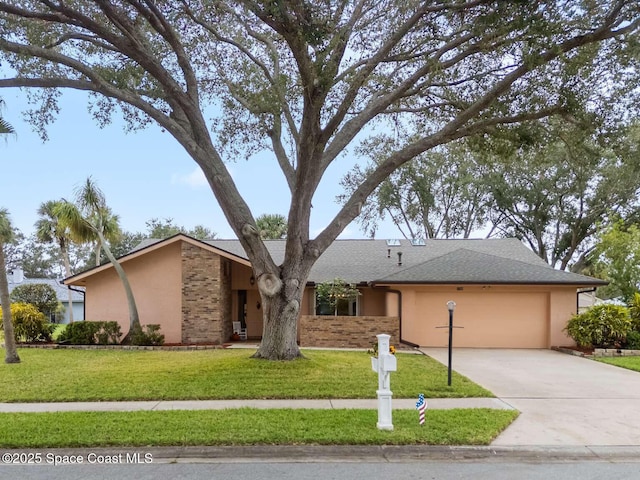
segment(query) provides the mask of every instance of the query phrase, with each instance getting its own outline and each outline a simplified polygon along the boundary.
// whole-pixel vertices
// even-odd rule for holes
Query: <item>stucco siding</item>
[[[571,317],[577,313],[577,298],[576,289],[568,288],[557,288],[550,292],[550,331],[549,346],[571,346],[575,345],[574,340],[569,337],[564,330]]]
[[[386,292],[380,289],[364,288],[360,289],[361,294],[359,300],[359,311],[360,315],[371,316],[384,316],[386,313]]]
[[[127,275],[134,294],[141,324],[159,324],[166,343],[181,343],[180,310],[181,301],[180,248],[176,243],[123,263],[122,265]],[[86,319],[96,321],[118,321],[124,334],[129,331],[129,312],[125,293],[121,282],[114,269],[110,268],[87,278],[86,287]]]

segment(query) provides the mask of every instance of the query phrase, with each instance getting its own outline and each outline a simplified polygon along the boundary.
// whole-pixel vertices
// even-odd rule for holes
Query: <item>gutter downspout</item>
[[[70,285],[66,285],[69,290],[82,294],[84,298],[83,303],[83,318],[82,322],[86,320],[86,292],[87,291],[74,288]]]
[[[579,312],[579,295],[582,293],[592,293],[596,291],[597,289],[597,287],[593,287],[591,288],[582,290],[578,290],[576,294],[576,314],[580,313]]]

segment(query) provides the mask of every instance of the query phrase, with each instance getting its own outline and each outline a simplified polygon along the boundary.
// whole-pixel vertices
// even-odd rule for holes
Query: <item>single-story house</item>
[[[408,240],[336,240],[317,261],[308,280],[299,318],[298,333],[300,346],[369,347],[379,332],[392,335],[392,341],[424,346],[447,346],[448,339],[448,318],[447,301],[454,301],[455,347],[546,348],[573,343],[563,330],[571,316],[577,312],[578,291],[606,284],[602,280],[553,269],[516,239],[446,240],[406,241]],[[159,324],[168,344],[221,344],[232,339],[232,321],[240,321],[251,339],[260,339],[262,334],[261,300],[248,258],[238,240],[199,241],[181,233],[165,240],[148,240],[120,259],[132,286],[142,324]],[[112,266],[106,263],[66,279],[65,284],[86,288],[86,318],[90,320],[114,320],[121,323],[125,332],[128,328],[128,310],[123,288]],[[337,278],[356,285],[361,295],[341,305],[338,317],[316,300],[315,285]],[[276,263],[283,260],[285,240],[267,240],[266,244]]]
[[[26,278],[22,269],[16,268],[7,275],[9,294],[18,286],[26,284],[46,284],[53,288],[59,301],[63,307],[61,312],[52,313],[49,320],[53,323],[67,324],[70,320],[69,293],[69,287],[62,284],[60,280],[48,278]],[[84,320],[84,289],[71,287],[71,299],[74,321],[79,321]]]

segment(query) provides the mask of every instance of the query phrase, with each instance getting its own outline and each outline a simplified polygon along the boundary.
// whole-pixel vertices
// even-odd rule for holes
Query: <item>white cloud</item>
[[[173,174],[171,179],[171,183],[175,185],[185,185],[189,187],[194,189],[208,186],[208,183],[202,171],[199,167],[196,167],[191,173],[182,175],[178,174]]]

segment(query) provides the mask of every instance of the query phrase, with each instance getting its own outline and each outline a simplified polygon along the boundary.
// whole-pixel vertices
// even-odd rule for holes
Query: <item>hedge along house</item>
[[[579,289],[592,288],[607,283],[597,279],[553,269],[516,239],[488,239],[484,240],[429,240],[420,242],[373,240],[337,240],[318,260],[309,277],[299,319],[298,334],[300,346],[369,347],[378,333],[390,333],[392,343],[402,342],[424,346],[447,346],[448,337],[446,326],[448,320],[447,301],[456,301],[454,324],[462,328],[455,331],[455,347],[543,348],[574,343],[563,332],[566,323],[577,310],[577,297]],[[159,324],[168,344],[221,344],[232,339],[232,321],[240,321],[252,340],[262,336],[262,315],[261,300],[249,261],[238,240],[201,241],[180,234],[161,241],[151,239],[120,259],[132,285],[142,324]],[[125,333],[128,328],[128,311],[124,292],[112,265],[106,264],[65,279],[65,284],[86,287],[86,318],[90,320],[114,320],[121,323]],[[316,299],[315,286],[337,278],[355,284],[361,295],[340,303],[337,317]],[[265,242],[276,262],[282,261],[285,240],[271,240]]]

